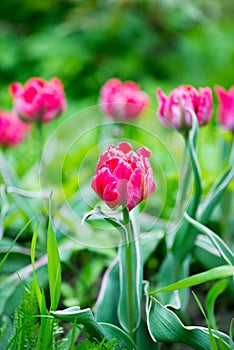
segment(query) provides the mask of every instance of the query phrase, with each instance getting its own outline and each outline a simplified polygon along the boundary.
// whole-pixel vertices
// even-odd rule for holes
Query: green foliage
[[[106,343],[104,343],[104,341],[98,344],[93,342],[88,341],[80,343],[77,347],[76,345],[76,350],[105,350],[103,349],[110,350],[115,350],[116,348],[115,343],[116,345],[116,341],[117,340],[113,339],[112,340]]]
[[[72,307],[64,310],[52,311],[51,310],[51,314],[56,318],[64,321],[71,322],[82,325],[88,333],[88,334],[91,339],[96,340],[100,342],[106,339],[109,341],[116,338],[117,345],[117,350],[124,348],[129,350],[133,348],[134,344],[132,340],[127,333],[126,333],[118,327],[111,324],[96,321],[90,308],[82,309],[78,306],[75,307]]]
[[[22,304],[20,306],[15,312],[13,320],[13,325],[14,331],[12,337],[9,342],[10,349],[16,349],[20,348],[31,349],[35,349],[37,341],[37,334],[39,326],[38,317],[39,308],[38,307],[37,298],[33,284],[24,289],[23,298]]]
[[[209,323],[213,329],[218,329],[216,324],[215,315],[215,311],[214,313],[215,308],[215,304],[216,300],[220,294],[224,293],[223,292],[226,288],[228,284],[228,280],[224,280],[218,281],[209,291],[207,295],[206,302],[207,317],[209,321]]]
[[[116,213],[109,215],[97,204],[97,198],[90,192],[90,183],[98,154],[108,142],[117,142],[119,138],[133,142],[134,146],[145,145],[151,149],[157,192],[148,203],[142,203],[133,216],[142,234],[139,241],[133,243],[127,259],[133,263],[133,272],[139,268],[132,281],[138,291],[134,304],[136,333],[135,338],[140,349],[159,349],[170,341],[173,350],[177,343],[200,349],[234,349],[232,322],[229,336],[218,331],[220,305],[216,302],[219,295],[223,295],[223,306],[226,312],[233,297],[233,207],[233,157],[231,153],[232,135],[216,127],[215,115],[218,101],[214,98],[214,115],[210,125],[199,130],[194,122],[187,143],[190,166],[184,170],[193,170],[194,182],[190,189],[190,171],[185,171],[180,198],[177,202],[182,154],[184,142],[178,134],[165,128],[155,120],[156,106],[155,89],[160,85],[166,93],[181,83],[199,86],[220,84],[227,88],[233,84],[234,69],[233,22],[233,0],[161,1],[123,0],[106,2],[90,0],[86,1],[46,1],[14,0],[0,3],[0,70],[1,76],[0,109],[11,109],[12,104],[7,87],[14,81],[24,82],[33,75],[48,79],[57,75],[64,84],[67,100],[67,111],[64,116],[44,127],[44,139],[48,142],[45,148],[49,155],[38,179],[38,143],[36,129],[24,143],[14,148],[0,152],[0,258],[0,348],[48,350],[57,349],[132,349],[135,345],[121,326],[128,331],[127,298],[127,276],[126,246],[119,248],[120,254],[115,258],[120,235],[126,235],[126,228]],[[100,88],[105,81],[114,76],[124,80],[136,80],[151,97],[151,108],[133,125],[126,125],[120,130],[119,125],[107,123],[98,107],[86,108],[97,104]],[[188,304],[190,288],[196,286],[200,290],[198,304],[203,314],[199,321],[206,319],[207,328],[186,325],[194,315]],[[152,297],[148,304],[148,290],[142,295],[142,271],[149,277],[151,293],[157,293],[158,300]],[[53,210],[48,221],[47,205],[48,195],[44,186],[53,189]],[[81,330],[89,340],[78,345]],[[94,315],[91,310],[101,284]],[[82,225],[81,219],[84,214],[89,223]],[[176,203],[177,207],[178,218],[173,215]],[[137,253],[138,243],[141,247],[141,256]],[[181,216],[187,207],[189,215]],[[101,281],[104,270],[110,263],[108,268]],[[177,225],[176,232],[170,229]]]
[[[199,308],[201,311],[204,317],[205,318],[209,333],[210,341],[210,346],[211,350],[218,350],[217,344],[213,333],[208,319],[206,315],[205,311],[200,301],[194,292],[193,291],[193,295]],[[221,347],[222,349],[222,344]]]
[[[155,341],[163,342],[178,343],[186,344],[197,350],[210,350],[210,337],[209,330],[205,328],[196,326],[184,326],[181,321],[178,317],[173,311],[159,303],[159,301],[152,297],[147,311],[147,318],[148,326],[152,336]],[[222,344],[222,348],[228,350],[229,337],[222,333],[216,331],[212,331],[213,336]]]

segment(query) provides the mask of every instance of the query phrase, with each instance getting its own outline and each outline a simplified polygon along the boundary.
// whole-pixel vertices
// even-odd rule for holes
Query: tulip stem
[[[123,207],[123,219],[125,227],[127,232],[126,243],[126,253],[127,285],[127,308],[128,322],[129,334],[130,336],[133,340],[135,343],[134,321],[134,290],[135,286],[133,284],[133,272],[134,274],[132,260],[133,262],[132,247],[132,242],[134,239],[133,235],[131,222],[130,220],[129,211],[127,207]]]
[[[229,163],[231,166],[234,162],[234,132],[232,133],[231,144],[231,148],[229,158]]]
[[[43,125],[41,121],[39,121],[36,123],[38,135],[38,147],[39,153],[38,151],[39,155],[39,161],[41,161],[43,150]]]
[[[185,142],[185,146],[182,163],[181,178],[179,182],[180,185],[178,193],[177,208],[177,219],[179,220],[183,217],[184,204],[187,197],[189,185],[191,178],[191,174],[190,163],[188,153],[188,146],[187,148],[188,142],[188,134],[184,134]]]

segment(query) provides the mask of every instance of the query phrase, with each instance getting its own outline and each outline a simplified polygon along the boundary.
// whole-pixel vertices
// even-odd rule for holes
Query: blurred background
[[[232,0],[150,0],[146,1],[136,0],[36,0],[13,0],[0,2],[0,71],[1,75],[0,108],[4,109],[11,108],[11,100],[8,93],[8,86],[14,81],[24,82],[33,75],[49,79],[54,76],[59,77],[64,84],[70,108],[77,109],[97,102],[100,86],[108,79],[114,76],[139,82],[144,90],[152,96],[152,107],[156,106],[155,90],[159,85],[165,88],[167,92],[181,83],[191,84],[196,87],[208,85],[212,87],[217,83],[228,89],[234,82],[234,47],[233,43],[234,31],[233,19],[234,13],[234,4]]]

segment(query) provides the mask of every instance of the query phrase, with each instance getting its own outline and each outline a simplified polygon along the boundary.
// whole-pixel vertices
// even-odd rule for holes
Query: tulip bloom
[[[0,111],[0,145],[6,147],[14,146],[18,144],[25,139],[25,138],[31,129],[31,125],[29,124],[24,123],[16,114],[10,112],[4,111]]]
[[[137,117],[148,106],[150,101],[148,95],[142,91],[141,91],[139,85],[131,81],[121,82],[118,78],[114,78],[109,80],[105,83],[101,89],[101,94],[100,98],[101,108],[104,113],[109,116],[118,121],[124,121],[131,120]]]
[[[218,116],[218,120],[220,124],[221,125],[228,130],[234,132],[234,86],[231,87],[229,91],[227,91],[223,88],[220,86],[216,86],[215,89],[216,94],[218,98],[219,103]]]
[[[92,188],[98,195],[111,209],[115,209],[122,204],[123,207],[127,206],[130,211],[139,203],[147,198],[155,192],[155,185],[152,171],[149,160],[151,152],[145,147],[138,149],[135,153],[132,149],[131,145],[127,143],[121,143],[116,147],[110,145],[107,151],[102,154],[97,164],[95,174],[92,183]]]
[[[61,81],[55,77],[48,82],[40,78],[30,78],[23,87],[20,83],[13,83],[10,87],[10,92],[12,96],[13,100],[13,109],[16,114],[23,120],[33,122],[39,122],[46,123],[58,117],[66,108],[66,104],[63,87]]]
[[[192,126],[192,117],[189,109],[193,110],[197,116],[198,122],[200,126],[206,125],[210,120],[212,113],[212,93],[210,87],[200,88],[197,90],[191,86],[181,85],[170,93],[168,97],[164,94],[160,88],[157,91],[157,96],[159,101],[158,116],[160,120],[164,125],[169,127],[172,126],[181,131],[190,129]]]

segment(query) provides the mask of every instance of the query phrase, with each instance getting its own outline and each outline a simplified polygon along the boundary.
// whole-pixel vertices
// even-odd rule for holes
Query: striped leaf
[[[210,340],[210,336],[209,331],[207,328],[195,326],[184,326],[181,321],[175,313],[164,306],[155,298],[152,297],[147,309],[147,318],[148,328],[152,338],[157,342],[161,342],[176,343],[185,344],[196,350],[211,350]],[[217,343],[222,345],[222,349],[226,350],[230,350],[229,343],[229,336],[221,332],[216,331],[212,330],[212,333]]]

